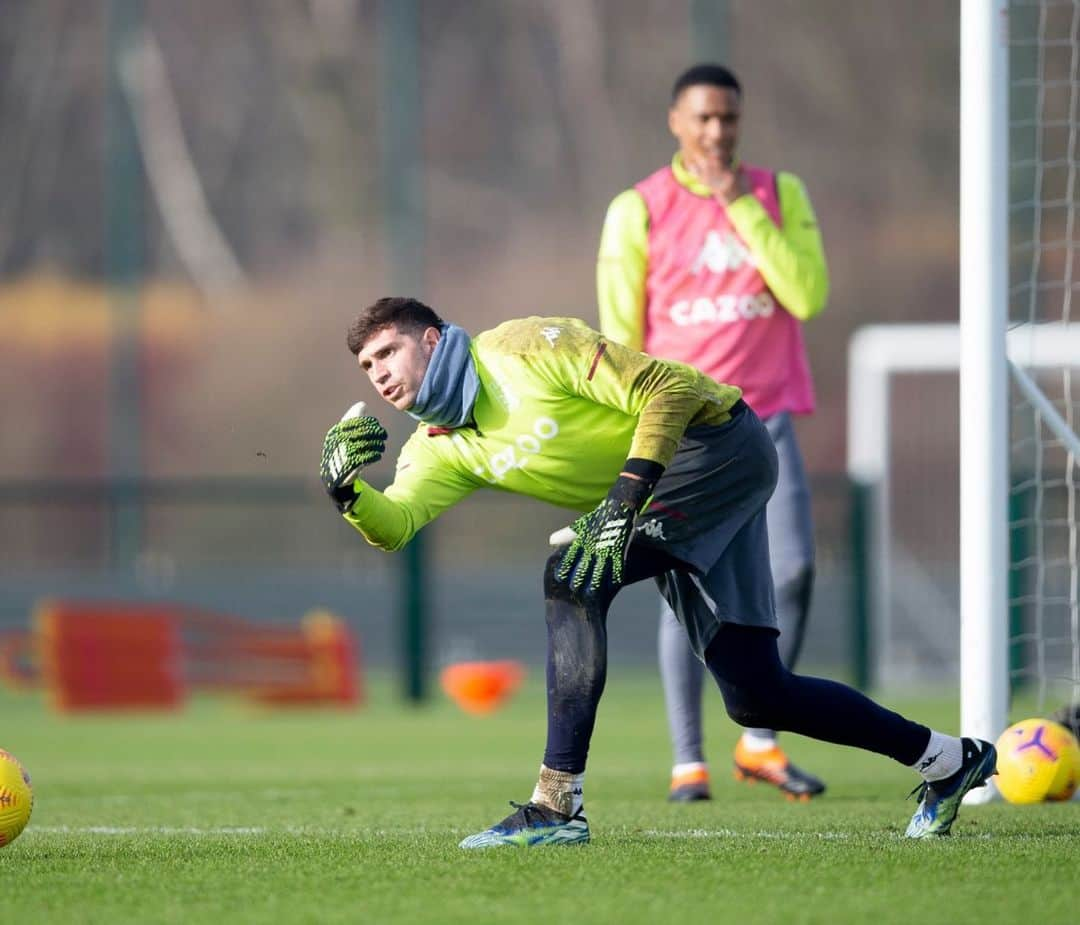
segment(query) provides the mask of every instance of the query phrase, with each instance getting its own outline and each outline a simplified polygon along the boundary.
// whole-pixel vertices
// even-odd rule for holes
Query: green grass
[[[601,708],[585,791],[594,841],[578,847],[467,853],[456,848],[459,838],[502,817],[509,799],[527,800],[540,759],[544,737],[542,685],[534,681],[502,712],[487,718],[466,717],[444,700],[418,711],[401,707],[388,683],[374,684],[369,704],[356,713],[256,713],[222,701],[202,701],[177,716],[62,717],[49,713],[37,698],[0,693],[0,745],[19,755],[34,777],[37,804],[27,832],[0,853],[0,906],[9,922],[211,922],[680,922],[942,922],[1075,922],[1080,912],[1076,863],[1080,855],[1080,805],[964,807],[951,839],[911,843],[900,836],[915,805],[903,799],[917,781],[911,772],[883,758],[787,736],[784,742],[799,761],[828,780],[829,794],[808,805],[789,804],[768,788],[735,784],[725,772],[735,732],[712,694],[707,722],[716,780],[711,804],[667,805],[668,749],[658,680],[615,669]],[[915,718],[949,729],[956,727],[954,698],[890,701]]]

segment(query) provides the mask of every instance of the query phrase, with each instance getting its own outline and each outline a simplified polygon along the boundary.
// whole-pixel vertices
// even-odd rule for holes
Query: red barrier
[[[42,604],[35,613],[33,633],[8,633],[0,641],[0,679],[26,686],[38,680],[46,686],[54,706],[63,711],[134,708],[163,709],[179,707],[188,691],[199,690],[232,693],[264,705],[356,705],[362,701],[363,691],[358,642],[343,621],[324,611],[305,615],[300,626],[276,626],[169,605],[101,602],[52,601]]]
[[[134,605],[51,602],[40,607],[34,617],[40,648],[42,675],[55,707],[64,711],[129,708],[170,709],[178,707],[185,697],[181,671],[181,648],[177,622],[173,614]]]
[[[251,698],[263,704],[282,705],[299,705],[324,704],[353,705],[362,701],[362,688],[358,657],[358,645],[345,625],[328,612],[316,611],[308,614],[303,618],[297,647],[303,656],[306,677],[289,685],[267,686],[250,692]]]

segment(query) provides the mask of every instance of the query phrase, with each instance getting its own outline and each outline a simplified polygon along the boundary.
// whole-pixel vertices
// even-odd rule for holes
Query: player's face
[[[669,128],[679,143],[684,161],[706,166],[727,168],[733,165],[738,137],[741,106],[739,94],[731,88],[708,85],[693,85],[684,90],[669,111]]]
[[[400,331],[394,324],[374,334],[365,344],[357,355],[359,365],[381,397],[399,410],[406,411],[414,405],[432,354],[441,335],[437,328],[429,327],[420,335]]]

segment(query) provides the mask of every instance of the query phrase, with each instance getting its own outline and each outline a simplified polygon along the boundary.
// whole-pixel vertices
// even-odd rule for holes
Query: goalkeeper
[[[948,834],[964,794],[994,773],[996,754],[990,742],[944,735],[891,712],[843,684],[792,674],[777,656],[777,629],[764,508],[777,479],[777,456],[769,434],[734,386],[719,384],[683,363],[656,359],[608,341],[576,319],[531,317],[507,322],[474,338],[415,299],[385,297],[363,311],[348,331],[348,347],[382,398],[421,422],[400,453],[394,482],[382,493],[359,478],[360,470],[381,458],[387,434],[373,416],[350,417],[329,429],[322,454],[321,477],[338,509],[369,543],[387,550],[399,550],[424,525],[480,487],[511,491],[584,513],[573,523],[573,535],[548,558],[544,574],[547,650],[548,729],[543,761],[531,798],[499,823],[462,841],[462,848],[576,843],[590,839],[582,795],[588,749],[606,674],[608,607],[621,586],[652,577],[685,628],[691,645],[714,676],[731,719],[744,726],[778,729],[881,753],[921,772],[921,801],[906,831],[910,838]]]

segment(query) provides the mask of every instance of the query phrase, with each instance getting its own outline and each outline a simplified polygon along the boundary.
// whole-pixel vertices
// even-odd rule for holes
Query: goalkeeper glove
[[[637,515],[645,506],[662,471],[660,465],[647,460],[631,459],[604,500],[595,510],[575,520],[571,528],[576,535],[563,554],[556,571],[556,578],[569,586],[572,592],[587,597],[601,595],[607,598],[621,586],[626,553],[632,539]]]
[[[320,467],[320,476],[328,494],[342,513],[348,513],[358,496],[353,484],[361,469],[377,462],[383,454],[387,433],[377,420],[372,416],[345,417],[330,429],[325,438]]]

